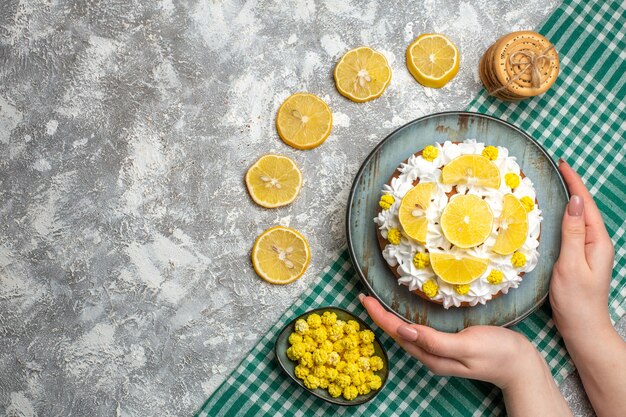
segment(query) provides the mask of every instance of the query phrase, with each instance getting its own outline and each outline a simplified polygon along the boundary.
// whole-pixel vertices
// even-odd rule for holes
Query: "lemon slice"
[[[268,229],[258,236],[252,249],[251,258],[255,272],[264,280],[273,284],[287,284],[294,281],[304,274],[310,261],[310,251],[309,246],[306,240],[300,233],[293,229],[281,226],[276,226]]]
[[[459,258],[453,254],[443,253],[430,253],[430,261],[433,271],[444,281],[450,284],[461,285],[471,283],[482,275],[486,270],[489,263],[488,259],[467,256]]]
[[[398,215],[400,223],[405,233],[410,237],[422,243],[425,243],[427,234],[428,222],[425,216],[425,212],[430,204],[432,194],[435,190],[437,184],[430,182],[419,183],[406,193],[401,202]]]
[[[276,125],[279,136],[285,143],[297,149],[305,150],[314,148],[320,145],[326,140],[330,133],[332,128],[332,112],[326,103],[314,94],[304,93],[298,93],[289,97],[283,102],[278,111],[276,119]]]
[[[407,67],[416,80],[421,84],[427,87],[436,88],[441,88],[453,78],[457,73],[459,69],[460,55],[457,47],[445,36],[441,34],[422,34],[415,41],[408,46],[406,53]]]
[[[334,71],[334,76],[337,90],[344,96],[355,102],[363,102],[371,100],[381,96],[391,80],[391,69],[384,55],[368,47],[363,46],[349,51],[345,54],[337,64]]]
[[[503,255],[507,255],[513,253],[523,245],[527,238],[528,230],[528,222],[527,213],[522,203],[513,194],[506,194],[503,198],[503,202],[502,213],[499,220],[498,234],[495,243],[492,248],[493,252]]]
[[[457,195],[451,198],[441,214],[440,224],[445,237],[454,245],[460,248],[470,248],[478,245],[484,242],[489,236],[492,230],[493,224],[493,214],[487,202],[475,195]]]
[[[285,156],[272,154],[268,154],[263,156],[250,167],[245,176],[245,180],[248,191],[251,197],[255,202],[263,207],[269,208],[273,208],[287,205],[294,201],[301,189],[303,180],[301,172],[293,160]]]
[[[470,154],[468,155],[462,155],[456,158],[444,166],[442,170],[441,179],[444,184],[463,184],[476,185],[491,188],[499,188],[501,181],[500,173],[496,165],[485,156]]]

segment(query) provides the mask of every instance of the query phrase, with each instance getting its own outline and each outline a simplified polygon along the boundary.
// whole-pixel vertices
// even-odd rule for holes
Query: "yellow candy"
[[[333,312],[328,311],[324,312],[321,319],[323,324],[327,326],[331,326],[335,324],[337,320],[337,315]]]
[[[305,367],[309,368],[313,366],[314,364],[314,362],[312,357],[312,353],[308,352],[307,352],[299,359],[299,363]]]
[[[326,363],[328,359],[328,352],[324,350],[318,349],[317,349],[312,353],[313,360],[316,365],[322,365]]]
[[[418,252],[414,255],[413,259],[413,263],[416,268],[421,269],[425,268],[426,267],[430,264],[430,258],[428,254],[424,252]]]
[[[316,377],[321,378],[325,378],[327,375],[327,368],[323,365],[318,365],[320,366],[315,366],[313,369],[313,373]]]
[[[368,384],[372,390],[377,390],[382,386],[382,382],[381,378],[377,375],[373,375],[371,379],[368,383]]]
[[[364,371],[368,371],[370,368],[370,362],[369,358],[364,357],[360,357],[357,362],[360,370]]]
[[[514,173],[508,173],[506,174],[505,175],[505,183],[508,187],[513,188],[514,188],[518,187],[520,183],[520,176]]]
[[[309,327],[306,321],[302,319],[298,319],[295,324],[295,330],[298,334],[302,335],[306,335],[309,331]]]
[[[355,399],[358,395],[358,389],[354,385],[350,385],[350,386],[345,387],[343,393],[343,397],[347,400],[351,400]]]
[[[326,351],[330,353],[333,351],[333,344],[331,341],[327,340],[324,341],[324,342],[319,345],[319,348]]]
[[[348,375],[352,376],[351,377],[359,371],[359,368],[357,364],[355,363],[348,363],[345,368],[344,372]]]
[[[314,313],[307,317],[307,323],[310,329],[315,329],[321,326],[321,318],[318,314]]]
[[[365,345],[360,348],[360,352],[362,356],[370,358],[368,357],[372,356],[375,352],[374,345],[371,343],[366,345]]]
[[[436,296],[438,292],[438,286],[436,282],[432,280],[428,280],[423,284],[422,291],[430,298],[432,298]]]
[[[330,327],[327,333],[327,336],[330,341],[335,342],[340,339],[344,336],[344,332],[343,327],[345,326],[341,326],[336,323]]]
[[[366,382],[358,387],[358,391],[360,395],[365,395],[370,393],[371,391],[371,390],[368,384]]]
[[[328,365],[332,366],[336,366],[340,361],[340,356],[337,352],[333,351],[331,351],[328,356],[327,363]]]
[[[297,343],[302,343],[303,341],[303,336],[295,332],[293,333],[291,333],[288,339],[290,344],[293,345]]]
[[[317,348],[317,344],[311,337],[307,335],[308,336],[304,336],[303,341],[303,343],[306,347],[307,351],[312,352]]]
[[[372,356],[374,357],[369,358],[370,368],[373,371],[377,371],[382,369],[384,365],[383,359],[377,356]]]
[[[482,154],[484,156],[490,160],[496,160],[498,157],[499,152],[497,147],[493,146],[488,146],[483,149]]]
[[[326,389],[328,388],[329,384],[329,383],[328,379],[324,378],[320,378],[319,381],[319,388]]]
[[[514,267],[519,268],[523,267],[526,263],[526,257],[523,253],[519,252],[515,252],[511,258],[511,262]]]
[[[293,345],[287,349],[287,355],[291,360],[295,361],[301,358],[306,352],[306,346],[302,343],[298,343],[294,345]]]
[[[343,339],[343,346],[345,350],[350,350],[358,348],[359,343],[360,339],[354,334],[357,337],[349,337],[353,335],[348,336]]]
[[[305,386],[310,389],[317,389],[319,386],[319,382],[320,384],[319,378],[318,378],[313,375],[310,374],[306,376],[307,377],[303,380]],[[370,385],[371,387],[371,382]]]
[[[386,210],[390,208],[394,203],[395,199],[392,195],[386,194],[381,197],[381,198],[379,202],[379,206],[384,210]]]
[[[326,371],[326,378],[331,382],[335,381],[337,378],[339,374],[339,373],[336,369],[332,368],[327,368]]]
[[[459,285],[454,285],[455,292],[456,292],[460,295],[464,295],[469,293],[470,288],[469,284],[461,284]]]
[[[329,394],[334,398],[339,397],[342,393],[343,391],[341,387],[340,387],[336,384],[329,384],[328,389]]]
[[[300,364],[296,366],[294,370],[296,377],[300,379],[304,379],[310,372],[309,368],[306,367]]]
[[[439,153],[439,149],[434,146],[430,145],[428,145],[423,149],[422,154],[423,159],[427,160],[428,161],[432,161],[438,157]]]
[[[359,386],[365,383],[366,382],[365,378],[365,374],[362,372],[356,372],[356,373],[352,375],[352,384],[356,385],[354,386]]]
[[[351,383],[351,378],[350,376],[346,374],[340,373],[336,379],[336,383],[339,387],[344,388],[350,385]]]
[[[346,326],[351,328],[354,330],[350,332],[349,332],[346,330],[344,330],[346,334],[351,334],[356,333],[360,330],[360,326],[358,322],[354,320],[349,320],[346,324]]]
[[[319,344],[324,342],[327,338],[327,333],[325,328],[324,327],[321,327],[314,329],[311,336],[315,342]]]
[[[347,362],[343,361],[341,361],[336,365],[335,369],[336,368],[338,372],[343,373],[347,365]]]
[[[350,349],[352,350],[345,351],[343,355],[343,358],[348,364],[357,362],[360,356],[360,351],[357,349]]]
[[[401,232],[396,228],[392,228],[388,230],[388,232],[387,239],[390,244],[396,245],[400,244],[401,240]]]
[[[366,344],[371,343],[374,341],[375,337],[374,333],[370,330],[364,330],[358,333],[362,343]]]
[[[340,354],[344,352],[345,349],[343,343],[343,339],[340,339],[333,343],[333,350],[338,353]]]
[[[488,276],[487,275],[487,280],[490,284],[495,285],[499,284],[502,282],[503,278],[503,274],[501,271],[497,270],[492,270]]]

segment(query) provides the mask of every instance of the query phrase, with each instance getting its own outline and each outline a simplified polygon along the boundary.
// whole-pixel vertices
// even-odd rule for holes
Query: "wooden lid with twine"
[[[502,37],[487,50],[481,59],[479,71],[481,79],[487,90],[490,94],[503,100],[515,101],[545,93],[556,80],[559,70],[559,61],[558,54],[553,45],[544,37],[537,33],[529,31],[512,32]]]

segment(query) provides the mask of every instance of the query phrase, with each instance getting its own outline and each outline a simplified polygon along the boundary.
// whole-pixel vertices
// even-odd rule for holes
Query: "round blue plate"
[[[561,218],[568,200],[568,193],[556,165],[545,149],[526,133],[512,125],[496,118],[476,113],[455,111],[433,114],[415,120],[399,128],[380,142],[365,160],[355,178],[348,201],[347,214],[347,237],[350,256],[357,272],[372,296],[376,298],[389,310],[406,321],[430,326],[440,330],[454,332],[472,325],[487,325],[510,326],[520,321],[533,312],[547,299],[552,268],[559,254]],[[399,165],[411,155],[427,145],[447,141],[462,141],[469,138],[491,145],[507,147],[511,156],[515,156],[522,170],[534,183],[540,208],[543,216],[539,249],[540,257],[537,267],[531,272],[525,275],[519,287],[483,305],[445,309],[440,305],[423,299],[399,284],[382,256],[377,240],[376,227],[373,221],[378,212],[378,203],[382,188]]]

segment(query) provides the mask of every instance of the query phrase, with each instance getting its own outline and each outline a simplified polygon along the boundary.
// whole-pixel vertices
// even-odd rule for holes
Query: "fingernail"
[[[362,304],[363,300],[367,297],[364,294],[360,293],[358,294],[358,298]]]
[[[580,196],[576,195],[572,195],[568,204],[568,213],[570,216],[577,217],[581,216],[583,212],[584,208],[584,204],[583,200]]]
[[[397,330],[398,335],[403,339],[407,341],[413,342],[417,340],[418,334],[417,330],[407,325],[400,325]]]
[[[559,158],[558,163],[559,167],[561,164],[565,164],[563,163],[567,164],[565,160],[563,158]]]

